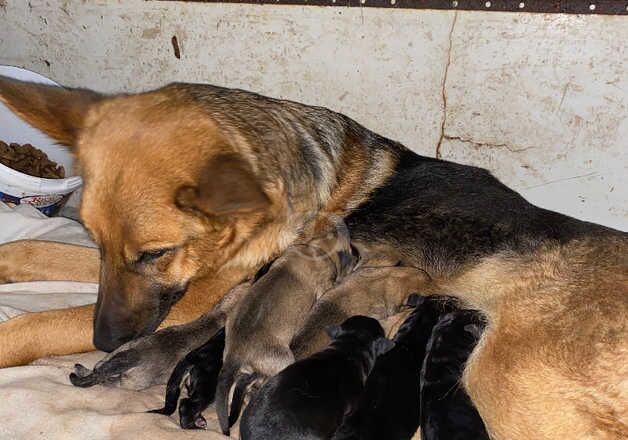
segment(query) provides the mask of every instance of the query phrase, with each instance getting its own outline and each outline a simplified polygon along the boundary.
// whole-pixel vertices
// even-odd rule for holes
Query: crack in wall
[[[447,61],[444,69],[443,78],[441,85],[442,103],[443,115],[441,125],[440,135],[435,152],[435,157],[439,159],[441,158],[441,151],[440,151],[442,143],[445,137],[445,126],[447,118],[447,97],[446,88],[449,69],[452,61],[453,35],[458,15],[458,11],[455,11],[451,26],[449,33],[449,44],[447,52]]]
[[[535,146],[521,147],[513,147],[507,144],[503,143],[500,144],[488,142],[480,142],[469,139],[464,138],[457,136],[451,136],[443,133],[441,137],[443,139],[440,141],[445,140],[457,141],[471,145],[475,148],[481,148],[485,147],[492,148],[504,148],[513,153],[518,153],[526,151],[537,148],[539,148]]]
[[[448,36],[449,43],[447,51],[447,60],[445,65],[441,84],[442,106],[443,113],[440,130],[440,134],[435,151],[435,157],[441,160],[442,156],[441,148],[444,140],[459,141],[471,145],[477,149],[486,147],[491,148],[504,148],[513,153],[518,153],[537,148],[533,146],[525,147],[513,147],[505,143],[501,144],[486,142],[480,142],[456,136],[446,134],[446,125],[448,112],[447,105],[447,84],[449,69],[452,63],[453,37],[458,16],[458,11],[455,10]]]

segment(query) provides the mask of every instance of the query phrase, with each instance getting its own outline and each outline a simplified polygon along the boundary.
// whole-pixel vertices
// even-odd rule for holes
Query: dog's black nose
[[[93,343],[97,349],[107,352],[113,351],[125,343],[131,340],[133,336],[118,335],[111,331],[111,326],[95,324],[94,329]]]

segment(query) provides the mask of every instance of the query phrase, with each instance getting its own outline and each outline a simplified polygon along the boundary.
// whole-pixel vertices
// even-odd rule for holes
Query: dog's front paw
[[[127,389],[140,390],[156,384],[164,384],[177,363],[190,351],[200,345],[215,333],[218,323],[214,325],[206,321],[201,325],[187,325],[167,328],[150,335],[133,340],[120,347],[96,364],[93,370],[89,370],[82,366],[75,366],[75,372],[70,375],[70,381],[76,386],[87,387],[99,384],[122,387]]]

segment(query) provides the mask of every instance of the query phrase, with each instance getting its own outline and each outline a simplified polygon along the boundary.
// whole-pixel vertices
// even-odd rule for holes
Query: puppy
[[[421,373],[421,435],[423,440],[488,440],[489,438],[484,424],[476,409],[472,403],[461,382],[461,377],[468,359],[484,329],[484,323],[478,313],[468,310],[454,310],[442,316],[434,327],[427,345],[427,351]]]
[[[355,316],[347,320],[339,327],[331,327],[329,333],[333,340],[328,348],[307,358],[294,363],[266,382],[254,396],[244,412],[240,425],[240,432],[242,440],[253,439],[258,440],[295,439],[327,439],[332,435],[346,414],[351,412],[356,404],[365,382],[377,356],[392,348],[393,343],[385,338],[382,327],[375,319],[362,316]]]
[[[178,359],[182,359],[192,350],[208,342],[208,337],[215,334],[223,327],[228,315],[250,288],[254,280],[243,282],[232,288],[219,302],[214,309],[197,320],[190,323],[164,329],[151,336],[146,336],[133,341],[108,355],[91,370],[80,364],[75,364],[75,371],[68,376],[72,384],[79,387],[89,387],[100,384],[113,384],[126,382],[129,375],[136,384],[143,384],[147,386],[157,377],[163,377],[164,384],[178,362]],[[146,364],[138,361],[147,356],[155,360],[152,364]],[[144,344],[147,340],[151,341],[148,347]],[[264,272],[264,267],[258,272]],[[204,369],[203,364],[198,367]]]
[[[175,411],[180,394],[180,387],[185,375],[190,372],[187,386],[188,398],[182,399],[179,406],[180,424],[183,429],[207,429],[207,423],[202,413],[214,400],[218,375],[223,363],[222,359],[225,342],[225,331],[223,327],[206,343],[189,353],[175,368],[167,384],[165,403],[163,408],[150,411],[148,412],[170,415]]]
[[[261,382],[264,378],[272,376],[293,362],[294,358],[289,346],[292,339],[303,324],[309,311],[317,299],[354,267],[348,233],[341,224],[326,235],[304,244],[290,246],[272,265],[266,274],[255,282],[227,319],[226,326],[226,344],[223,367],[219,376],[216,394],[217,416],[224,434],[228,434],[230,426],[228,418],[229,410],[228,397],[234,383],[256,381]]]
[[[164,407],[148,412],[170,415],[174,412],[177,406],[183,379],[189,372],[189,378],[186,384],[188,398],[181,400],[179,407],[180,424],[183,429],[206,429],[207,425],[202,413],[214,400],[219,372],[223,364],[223,355],[225,343],[225,331],[224,326],[207,342],[186,355],[177,365],[168,380]],[[267,272],[271,266],[272,262],[263,266],[256,274],[251,283],[245,283],[235,289],[241,291],[247,289]],[[232,308],[235,301],[233,295],[225,297],[231,299],[230,304],[221,303],[223,311]]]
[[[393,340],[395,345],[392,349],[378,358],[367,380],[364,391],[360,397],[355,411],[347,416],[333,437],[334,440],[356,440],[379,439],[395,440],[410,439],[419,427],[420,417],[420,387],[419,378],[425,355],[425,351],[434,326],[444,311],[452,310],[452,306],[439,298],[412,295],[409,299],[409,304],[416,306],[403,323]]]
[[[314,306],[309,314],[305,323],[291,343],[291,348],[296,359],[304,358],[323,349],[330,342],[324,328],[333,325],[338,325],[348,318],[355,315],[365,315],[381,320],[389,317],[398,312],[399,304],[403,304],[411,293],[422,290],[430,280],[425,272],[415,268],[395,266],[389,267],[372,267],[366,265],[373,264],[396,264],[395,260],[383,260],[379,258],[376,262],[371,255],[360,249],[360,262],[357,268],[339,284],[327,292],[323,296]]]

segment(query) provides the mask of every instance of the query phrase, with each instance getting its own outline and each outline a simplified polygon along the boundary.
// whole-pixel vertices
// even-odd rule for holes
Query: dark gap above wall
[[[466,10],[505,12],[552,13],[595,15],[628,15],[628,0],[605,0],[601,1],[591,0],[584,1],[580,0],[174,0],[178,1],[188,1],[210,3],[240,3],[264,5],[288,5],[342,7],[363,7],[413,9]],[[150,1],[163,1],[161,0],[146,0]]]

